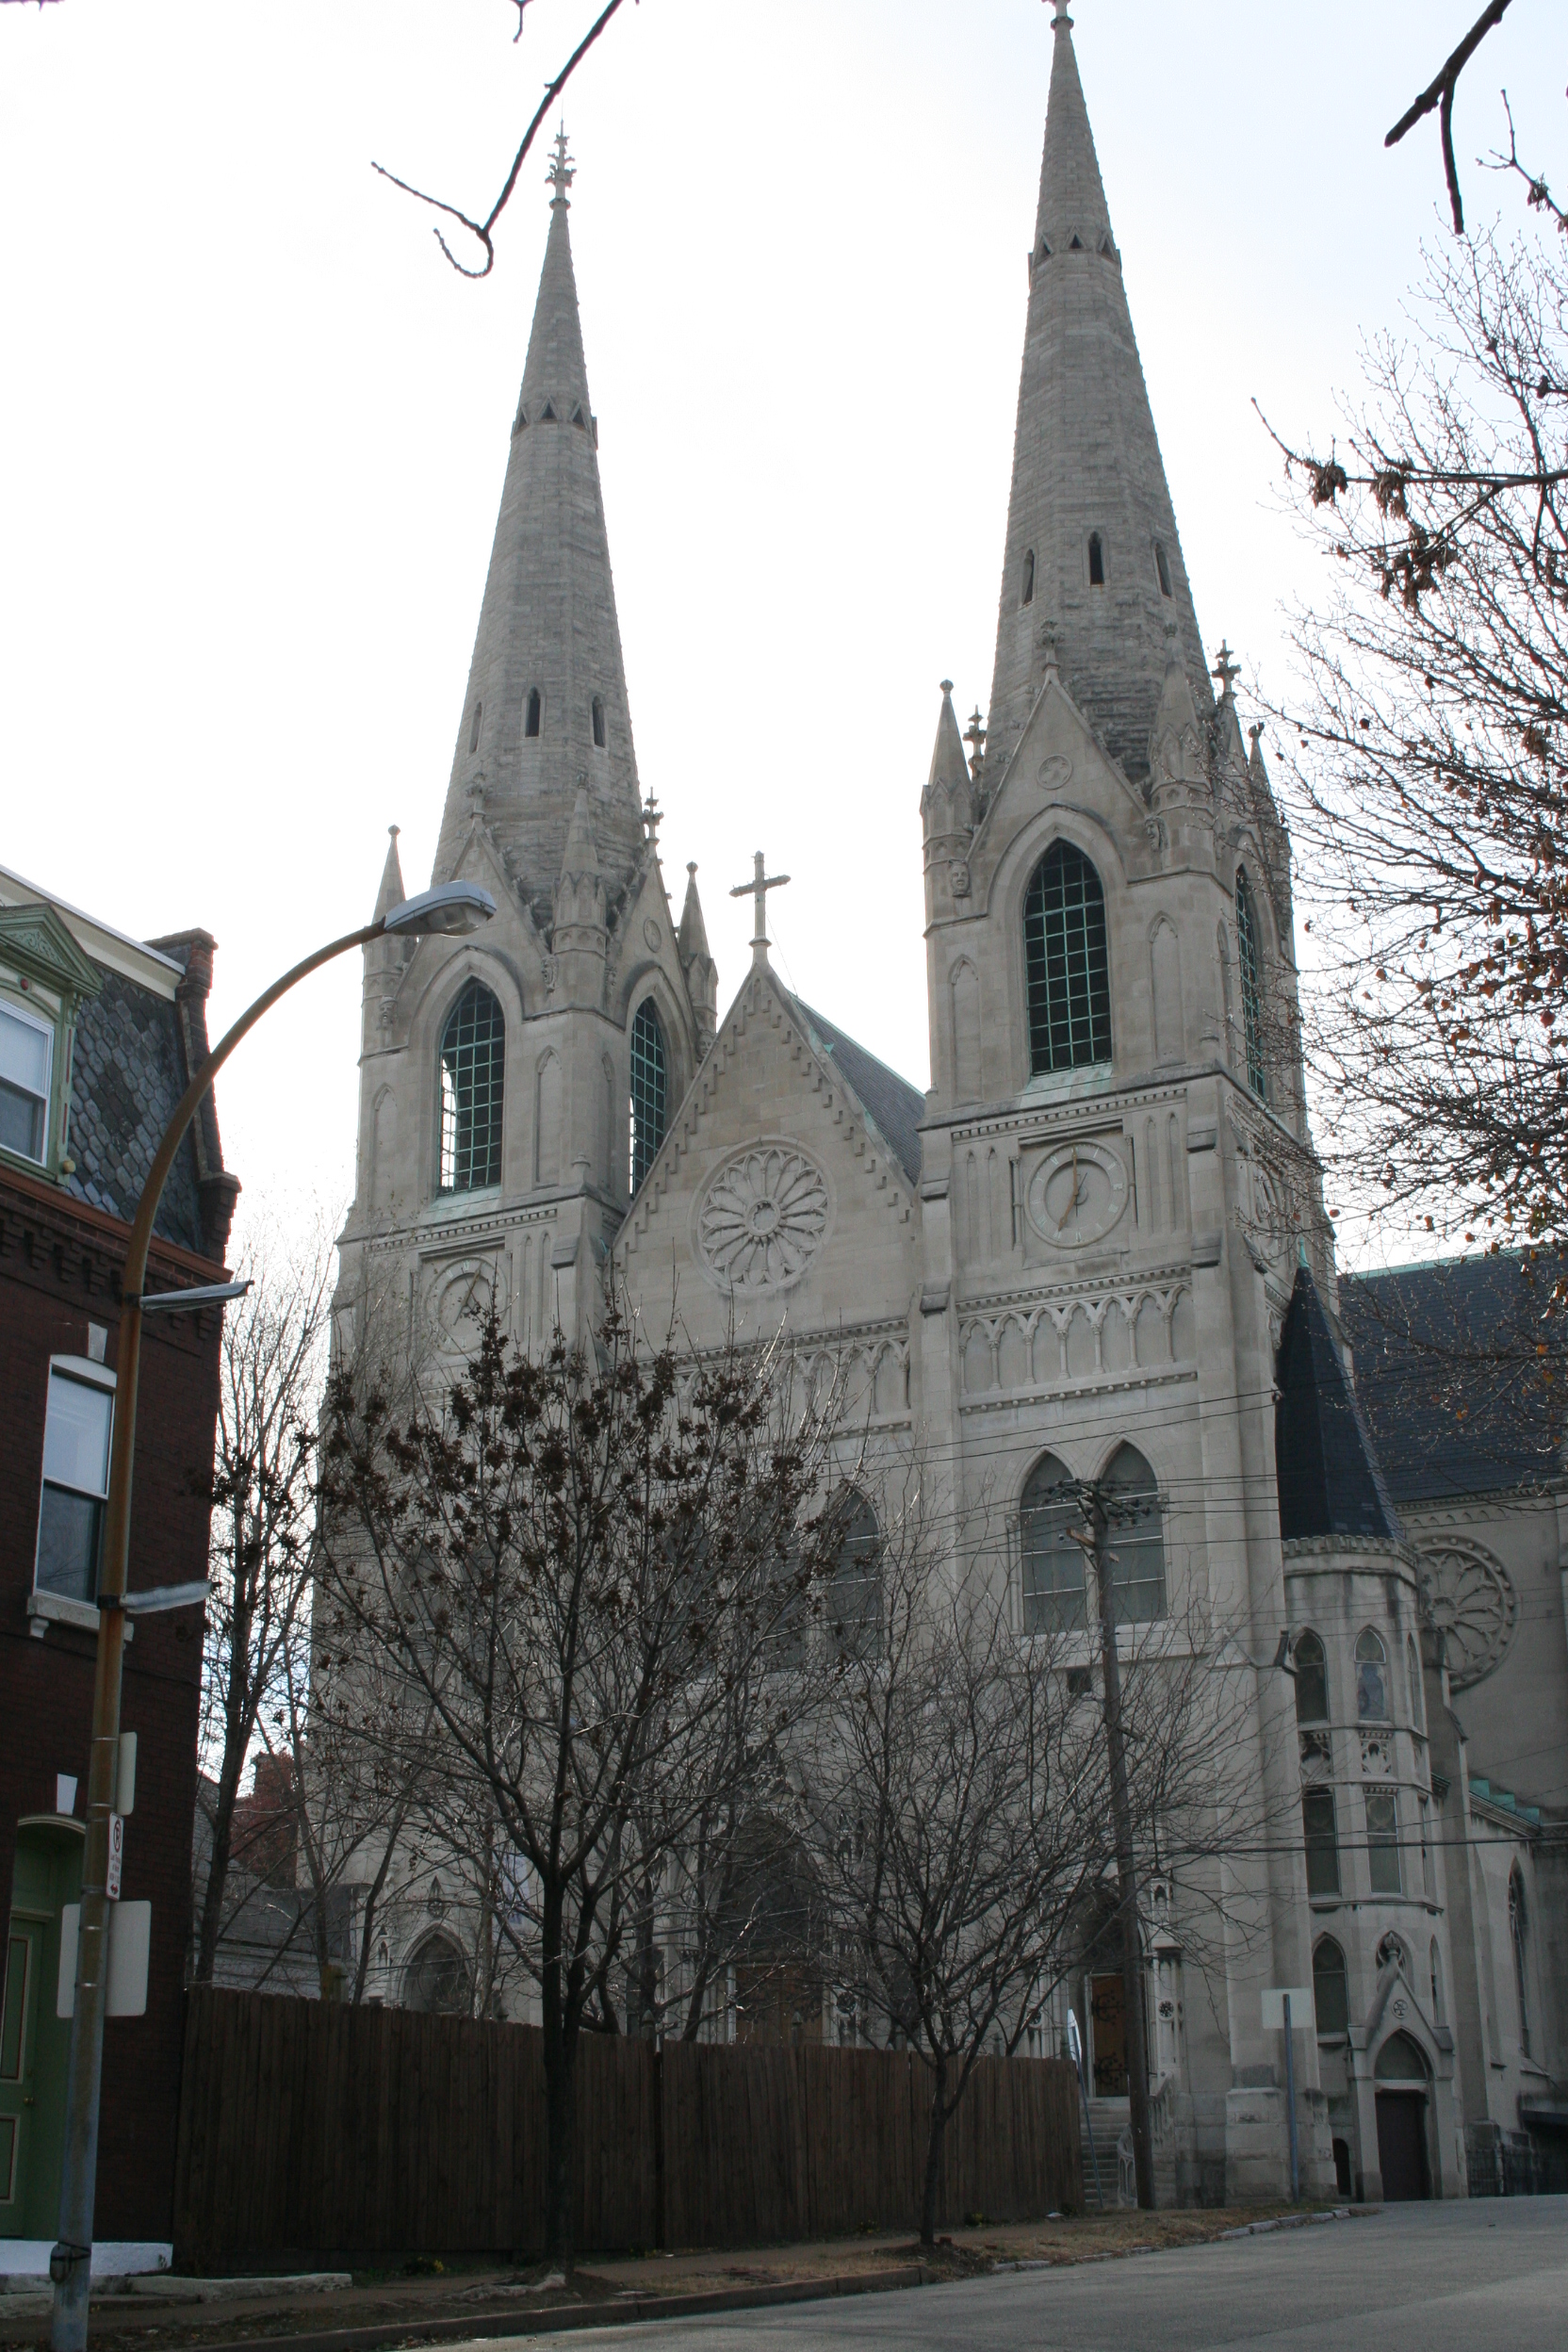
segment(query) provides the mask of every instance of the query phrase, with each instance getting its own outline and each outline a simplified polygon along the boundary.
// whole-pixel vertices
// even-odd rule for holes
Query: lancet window
[[[448,1017],[440,1046],[440,1190],[446,1194],[497,1186],[500,1181],[505,1046],[505,1019],[495,994],[476,979],[468,981]]]
[[[1235,890],[1236,930],[1248,1086],[1262,1100],[1266,1100],[1267,1088],[1263,1051],[1261,973],[1257,923],[1246,871],[1238,869]]]
[[[525,701],[525,719],[524,733],[527,738],[537,738],[541,733],[542,697],[539,688],[535,687],[530,689]]]
[[[1093,865],[1070,842],[1057,841],[1045,855],[1032,880],[1024,903],[1025,966],[1031,1070],[1036,1074],[1107,1061],[1112,1057],[1106,918],[1102,885]]]
[[[663,1139],[667,1122],[668,1068],[665,1039],[652,998],[644,1000],[633,1020],[630,1040],[630,1190],[636,1195]]]
[[[1310,1629],[1298,1636],[1293,1652],[1296,1708],[1298,1724],[1325,1723],[1329,1717],[1326,1657],[1322,1641]]]

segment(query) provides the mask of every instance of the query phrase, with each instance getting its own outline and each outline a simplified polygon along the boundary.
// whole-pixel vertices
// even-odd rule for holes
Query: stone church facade
[[[1299,1053],[1288,841],[1222,645],[1211,670],[1195,613],[1065,12],[1057,8],[988,720],[963,734],[946,685],[922,792],[932,1086],[923,1096],[786,988],[769,961],[761,860],[751,967],[722,1019],[693,867],[677,916],[636,770],[568,230],[571,166],[558,142],[546,254],[433,878],[482,882],[498,910],[481,935],[367,950],[356,1196],[340,1245],[339,1329],[388,1302],[455,1364],[492,1303],[519,1345],[590,1331],[610,1283],[625,1288],[653,1330],[676,1310],[694,1348],[787,1328],[841,1372],[865,1440],[941,1464],[957,1527],[980,1526],[1021,1629],[1084,1624],[1083,1563],[1039,1499],[1060,1478],[1110,1478],[1160,1502],[1131,1615],[1180,1641],[1201,1620],[1246,1706],[1236,1766],[1273,1829],[1212,1865],[1228,1934],[1188,1952],[1179,1899],[1155,1883],[1147,1921],[1161,2194],[1184,2201],[1278,2194],[1287,2175],[1283,2036],[1265,2017],[1267,1988],[1318,1986],[1317,2032],[1296,2036],[1301,2159],[1307,2193],[1465,2194],[1474,2099],[1460,2078],[1450,1878],[1467,1871],[1461,1801],[1438,1795],[1431,1753],[1450,1699],[1419,1576],[1349,1384],[1332,1251],[1308,1134]],[[1116,2102],[1119,2023],[1108,1970],[1063,1987],[1047,2038],[1086,2015],[1096,2091]],[[386,1998],[417,1961],[428,1921],[377,1963]],[[394,832],[377,906],[405,895]],[[1288,1628],[1294,1674],[1269,1663]]]

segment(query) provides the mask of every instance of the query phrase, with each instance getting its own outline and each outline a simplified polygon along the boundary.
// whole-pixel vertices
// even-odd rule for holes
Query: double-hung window
[[[22,1157],[42,1165],[46,1161],[54,1025],[12,1003],[0,1004],[0,1145]]]
[[[57,1359],[50,1369],[35,1581],[37,1591],[88,1604],[96,1599],[106,1491],[114,1396],[113,1378],[97,1366],[72,1359],[67,1364]]]

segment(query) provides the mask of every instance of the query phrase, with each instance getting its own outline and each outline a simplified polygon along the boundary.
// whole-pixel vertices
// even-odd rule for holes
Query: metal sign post
[[[1290,2182],[1291,2202],[1300,2202],[1298,2132],[1295,2087],[1293,2003],[1296,2017],[1310,2030],[1315,2029],[1315,2001],[1312,1986],[1262,1988],[1262,2022],[1265,2030],[1282,2030],[1284,2037]]]
[[[1284,2035],[1290,2171],[1290,2191],[1292,2204],[1298,2203],[1300,2197],[1298,2123],[1295,2091],[1294,2060],[1294,2036],[1292,2023],[1291,1998],[1288,1990],[1282,1996],[1282,2016]]]

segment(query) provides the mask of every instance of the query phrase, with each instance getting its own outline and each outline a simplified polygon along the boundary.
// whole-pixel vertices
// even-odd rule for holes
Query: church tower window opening
[[[663,1034],[652,998],[644,1000],[633,1020],[630,1040],[630,1190],[635,1196],[645,1178],[664,1136],[667,1118],[667,1056]]]
[[[606,727],[603,699],[596,695],[591,702],[592,739],[596,748],[604,748],[606,743]]]
[[[1076,1485],[1063,1462],[1048,1453],[1036,1463],[1022,1490],[1020,1528],[1022,1630],[1026,1633],[1080,1630],[1086,1625],[1085,1555],[1068,1531],[1080,1518]]]
[[[1097,870],[1072,844],[1060,841],[1045,855],[1030,885],[1024,906],[1025,962],[1031,1071],[1036,1074],[1110,1061],[1112,1052],[1106,922],[1103,890]]]
[[[505,1019],[495,994],[475,978],[466,986],[447,1020],[440,1046],[440,1190],[446,1194],[495,1187],[500,1183],[505,1044]]]
[[[1402,1892],[1396,1799],[1394,1791],[1386,1789],[1368,1789],[1365,1794],[1369,1877],[1371,1893],[1399,1896]]]
[[[1331,1788],[1313,1787],[1303,1790],[1302,1810],[1308,1896],[1338,1896],[1341,1890],[1334,1793]]]
[[[531,739],[538,738],[541,732],[542,700],[540,690],[535,687],[529,690],[525,705],[525,737]]]
[[[1260,974],[1256,922],[1245,870],[1238,870],[1235,890],[1236,926],[1248,1086],[1260,1100],[1267,1101],[1267,1086],[1263,1056]]]
[[[1167,599],[1171,598],[1173,593],[1167,553],[1162,543],[1157,540],[1154,544],[1155,565],[1160,594]]]
[[[1314,1947],[1312,1957],[1313,1984],[1316,2032],[1319,2036],[1348,2034],[1349,2023],[1348,1972],[1344,1951],[1332,1937],[1322,1936]]]
[[[1326,1655],[1321,1639],[1310,1630],[1305,1630],[1298,1637],[1293,1653],[1297,1719],[1301,1725],[1326,1723],[1329,1719]]]
[[[482,711],[482,702],[476,701],[473,710],[469,744],[469,754],[476,752],[479,746]]]
[[[1100,531],[1090,533],[1087,550],[1089,585],[1100,586],[1104,584],[1105,577],[1103,542]]]
[[[1407,1635],[1406,1643],[1407,1669],[1411,1698],[1411,1717],[1413,1727],[1417,1734],[1425,1735],[1426,1725],[1422,1667],[1414,1637]]]
[[[1035,552],[1031,549],[1026,552],[1023,561],[1021,604],[1027,607],[1033,600],[1035,590],[1036,564]]]
[[[1359,1720],[1365,1722],[1385,1722],[1389,1720],[1387,1661],[1384,1645],[1380,1636],[1368,1627],[1358,1638],[1355,1654],[1357,1673],[1357,1709]]]
[[[1166,1614],[1165,1566],[1160,1498],[1155,1476],[1144,1457],[1133,1446],[1124,1444],[1118,1449],[1101,1481],[1110,1523],[1107,1549],[1116,1555],[1112,1572],[1115,1623],[1139,1625],[1156,1622]]]

